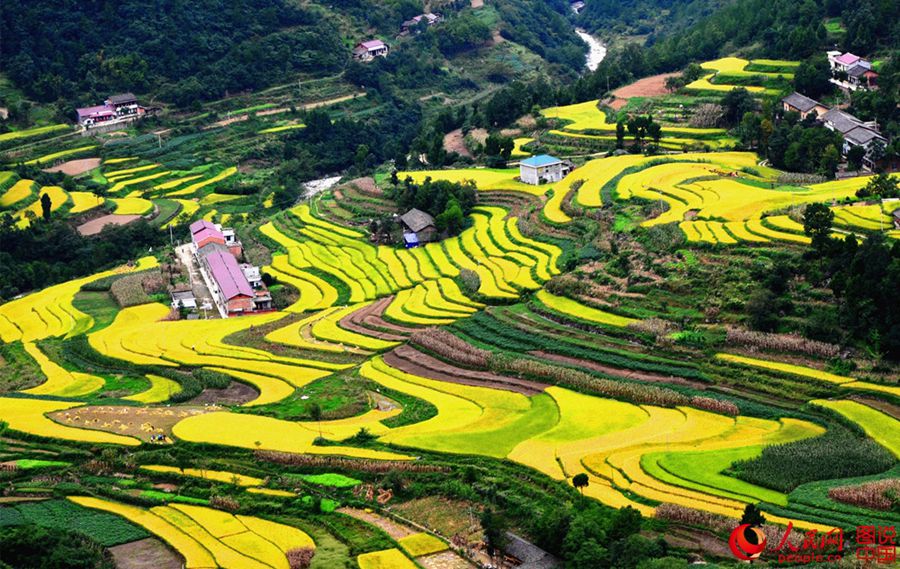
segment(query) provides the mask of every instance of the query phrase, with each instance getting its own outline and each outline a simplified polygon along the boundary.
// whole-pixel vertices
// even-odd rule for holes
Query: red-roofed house
[[[217,243],[224,246],[226,242],[224,235],[215,225],[208,221],[202,219],[194,222],[190,225],[191,237],[193,243],[197,250],[199,250],[209,243]]]
[[[102,105],[76,109],[78,121],[85,129],[105,124],[134,121],[145,114],[145,109],[139,105],[135,96],[130,93],[110,96]]]
[[[849,52],[829,51],[827,54],[833,77],[830,81],[845,90],[872,89],[877,88],[878,73],[874,69],[872,63],[867,60]]]
[[[199,258],[204,268],[213,280],[211,291],[217,298],[218,303],[224,308],[228,316],[250,313],[255,310],[255,301],[256,294],[234,256],[229,252],[225,246],[217,243],[210,243],[199,250]]]
[[[389,46],[381,40],[374,39],[357,44],[353,51],[353,57],[361,61],[371,61],[377,57],[386,57],[389,52]]]

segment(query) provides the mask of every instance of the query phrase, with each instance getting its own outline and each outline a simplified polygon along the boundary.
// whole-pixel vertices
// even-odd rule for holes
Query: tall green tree
[[[52,201],[48,193],[43,193],[40,199],[41,210],[42,212],[42,216],[45,221],[49,221],[52,209]]]
[[[834,213],[829,207],[824,204],[818,203],[808,204],[804,210],[803,217],[803,223],[804,231],[812,240],[812,245],[815,249],[820,250],[824,248],[829,241],[834,217]]]

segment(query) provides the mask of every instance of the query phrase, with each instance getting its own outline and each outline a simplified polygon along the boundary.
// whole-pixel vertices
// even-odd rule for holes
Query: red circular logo
[[[766,538],[764,533],[758,528],[752,527],[748,524],[742,524],[733,530],[729,539],[729,545],[731,550],[735,557],[742,560],[749,561],[759,558],[761,554],[765,549],[766,543]]]

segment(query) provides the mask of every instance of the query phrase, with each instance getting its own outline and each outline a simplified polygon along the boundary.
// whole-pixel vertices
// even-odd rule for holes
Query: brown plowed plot
[[[389,341],[404,341],[406,336],[402,336],[368,328],[363,325],[367,317],[375,315],[380,315],[388,304],[392,301],[393,296],[382,299],[350,314],[341,319],[339,323],[340,327],[349,331]]]
[[[114,559],[116,569],[180,569],[184,566],[181,558],[156,538],[144,539],[108,548]]]
[[[528,396],[535,395],[542,392],[546,385],[531,381],[494,374],[490,372],[465,369],[454,366],[423,353],[405,344],[384,355],[384,361],[391,366],[411,374],[432,379],[466,385],[511,391]]]
[[[385,321],[381,317],[384,310],[394,298],[394,296],[390,296],[370,305],[373,310],[361,316],[360,319],[355,320],[355,323],[364,326],[368,330],[382,331],[387,330],[403,336],[409,335],[418,330],[417,328],[408,327]],[[401,340],[406,338],[402,336]]]
[[[86,236],[93,235],[100,233],[105,226],[110,225],[125,225],[139,219],[141,215],[123,215],[109,214],[97,218],[87,222],[77,227],[77,231],[82,235]]]
[[[540,351],[533,351],[528,353],[537,356],[543,359],[553,361],[572,366],[584,368],[611,376],[640,381],[676,384],[690,386],[699,389],[706,389],[706,385],[702,382],[692,381],[681,377],[664,375],[612,367],[592,361]]]
[[[667,78],[677,75],[677,73],[665,73],[641,79],[633,83],[612,91],[615,98],[609,106],[616,110],[618,110],[625,106],[629,98],[634,97],[651,97],[665,95],[668,91],[665,86],[665,82]]]
[[[46,172],[60,172],[72,176],[76,176],[84,173],[99,167],[101,162],[101,158],[87,158],[83,159],[71,160],[44,170]]]
[[[197,396],[188,402],[193,405],[239,405],[256,399],[260,394],[250,386],[233,380],[226,388],[206,388]]]
[[[350,181],[348,185],[352,186],[360,192],[374,196],[381,196],[383,192],[376,184],[374,179],[371,177],[362,177]]]
[[[409,528],[377,514],[376,513],[354,508],[348,508],[344,507],[335,511],[352,517],[377,527],[381,529],[391,537],[396,540],[417,533]]]
[[[171,438],[173,425],[188,417],[211,412],[224,410],[223,408],[212,405],[207,407],[191,407],[187,406],[171,407],[98,406],[90,406],[58,411],[47,415],[50,419],[67,426],[109,432],[138,438],[149,443],[151,435],[163,433]]]
[[[475,566],[461,557],[456,553],[452,551],[445,551],[439,553],[417,558],[418,563],[427,569],[471,569]]]
[[[900,420],[900,406],[892,404],[888,402],[872,398],[859,396],[851,396],[850,398],[860,403],[881,411],[891,416],[896,419]]]

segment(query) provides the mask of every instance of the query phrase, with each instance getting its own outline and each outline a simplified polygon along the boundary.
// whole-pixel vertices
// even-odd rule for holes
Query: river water
[[[589,47],[589,51],[586,56],[586,66],[588,70],[592,71],[596,70],[600,63],[605,58],[607,51],[607,47],[597,39],[581,29],[576,29],[575,32]]]

